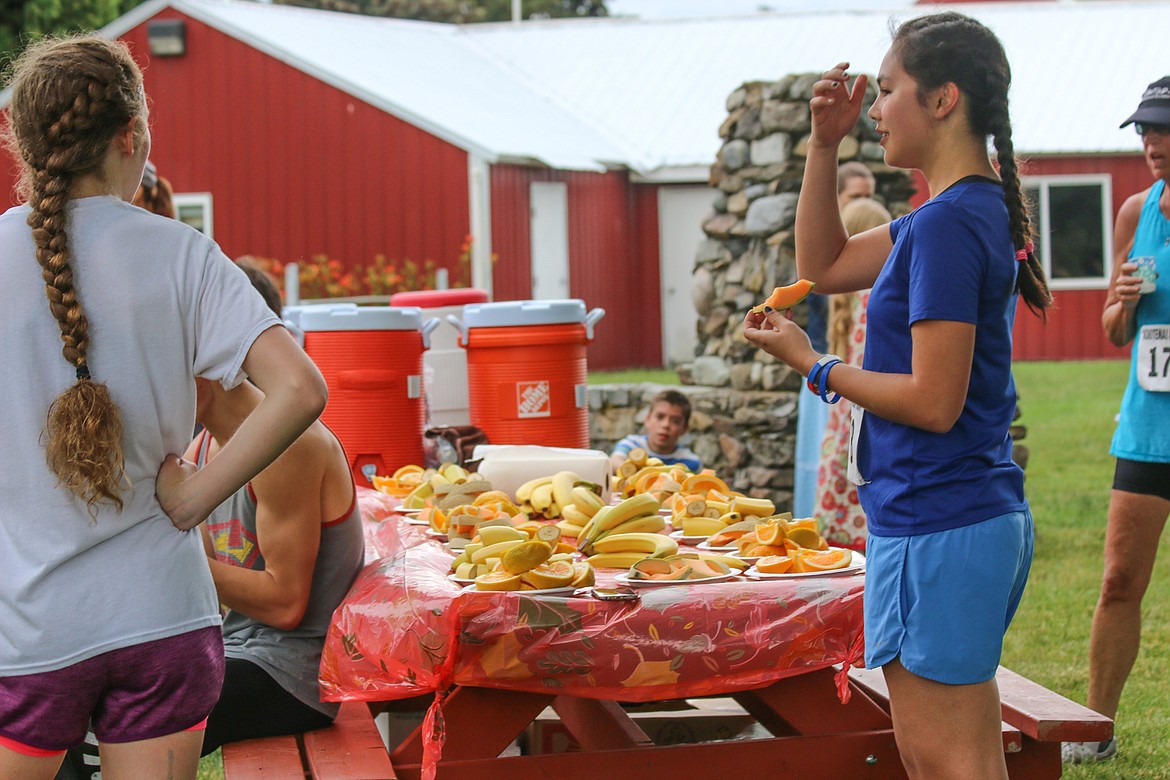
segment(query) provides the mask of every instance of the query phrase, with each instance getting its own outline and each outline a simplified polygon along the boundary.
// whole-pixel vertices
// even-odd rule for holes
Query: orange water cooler
[[[321,418],[343,443],[357,484],[369,487],[375,474],[389,475],[402,465],[423,463],[423,436],[425,413],[422,382],[423,355],[429,344],[429,335],[440,322],[437,318],[424,319],[418,307],[366,307],[327,305],[298,307],[291,318],[295,334],[302,338],[304,347],[325,378],[330,396]]]
[[[573,448],[589,448],[586,347],[593,337],[594,324],[606,313],[600,308],[587,312],[583,300],[536,300],[469,304],[463,307],[462,319],[448,315],[448,320],[458,329],[467,357],[469,407],[471,424],[483,430],[492,444],[526,444]]]

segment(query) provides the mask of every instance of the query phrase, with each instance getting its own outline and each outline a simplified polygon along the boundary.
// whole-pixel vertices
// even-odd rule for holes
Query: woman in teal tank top
[[[1137,111],[1121,127],[1133,124],[1141,138],[1146,161],[1155,181],[1150,188],[1128,198],[1119,211],[1114,232],[1114,269],[1101,321],[1109,340],[1118,347],[1132,344],[1129,378],[1111,448],[1117,461],[1108,514],[1101,593],[1094,613],[1091,636],[1088,707],[1116,719],[1121,693],[1139,650],[1141,629],[1141,601],[1150,582],[1158,544],[1170,510],[1170,216],[1170,106],[1170,76],[1148,86]],[[1100,761],[1111,757],[1118,751],[1116,738],[1105,743],[1066,743],[1063,756],[1068,763]]]

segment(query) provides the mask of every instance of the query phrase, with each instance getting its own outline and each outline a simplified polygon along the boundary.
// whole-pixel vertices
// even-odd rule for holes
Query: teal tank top
[[[1143,462],[1170,462],[1170,391],[1157,392],[1144,389],[1138,379],[1138,367],[1145,355],[1139,339],[1136,335],[1132,346],[1128,383],[1122,400],[1119,420],[1110,451],[1114,457]],[[1155,291],[1143,295],[1136,309],[1137,334],[1144,326],[1161,325],[1170,326],[1170,222],[1163,215],[1158,204],[1166,182],[1159,180],[1152,187],[1142,210],[1129,257],[1155,256],[1159,274]],[[1160,370],[1167,357],[1159,357],[1156,367]]]

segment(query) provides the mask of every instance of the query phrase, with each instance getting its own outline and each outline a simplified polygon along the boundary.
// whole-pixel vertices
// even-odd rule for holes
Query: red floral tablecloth
[[[762,581],[745,579],[641,589],[639,602],[602,602],[588,595],[539,595],[469,592],[447,578],[452,555],[437,542],[402,543],[415,529],[388,518],[373,535],[380,546],[396,528],[398,551],[367,565],[334,616],[319,670],[323,699],[331,701],[374,701],[407,698],[460,685],[510,689],[632,702],[691,697],[759,688],[778,679],[860,659],[862,648],[862,599],[864,576],[859,573]],[[604,583],[618,573],[602,571],[599,579]]]

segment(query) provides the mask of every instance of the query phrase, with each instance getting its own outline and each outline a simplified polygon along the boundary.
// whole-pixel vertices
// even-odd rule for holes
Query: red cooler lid
[[[476,288],[456,288],[457,289],[411,291],[395,293],[390,298],[389,303],[393,306],[414,306],[422,308],[436,308],[486,302],[488,298],[487,291]]]

